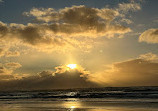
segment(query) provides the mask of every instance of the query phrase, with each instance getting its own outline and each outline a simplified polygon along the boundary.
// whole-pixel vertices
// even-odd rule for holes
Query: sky
[[[75,88],[121,86],[158,86],[158,69],[158,17],[157,8],[158,0],[0,0],[0,90],[21,90],[52,89]]]

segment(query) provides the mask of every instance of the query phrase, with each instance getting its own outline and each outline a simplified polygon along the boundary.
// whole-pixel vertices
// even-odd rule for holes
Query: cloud
[[[154,19],[156,20],[153,20],[153,22],[158,23],[158,19]]]
[[[0,21],[0,38],[4,37],[9,31],[9,30],[6,24]]]
[[[31,12],[24,12],[24,15],[30,16],[34,16],[36,19],[37,20],[47,22],[54,22],[63,21],[65,23],[75,24],[86,25],[93,25],[95,24],[91,22],[95,22],[97,23],[99,22],[99,18],[103,20],[110,20],[110,21],[114,19],[115,17],[119,15],[119,14],[116,10],[105,8],[100,9],[96,8],[92,8],[84,6],[85,5],[81,5],[79,6],[65,7],[65,8],[58,10],[56,10],[52,8],[46,8],[48,9],[42,8],[34,8],[29,11]]]
[[[3,81],[9,81],[13,79],[15,79],[14,76],[15,75],[7,74],[4,74],[0,75],[0,80]]]
[[[57,12],[52,8],[46,8],[48,9],[42,8],[37,9],[39,8],[34,8],[29,11],[31,12],[24,12],[23,14],[27,16],[31,16],[31,15],[36,17],[37,20],[42,21],[48,22],[52,21],[56,21],[59,20],[59,16]]]
[[[1,82],[3,80],[10,80],[14,78],[14,76],[12,74],[13,70],[8,69],[2,66],[0,66],[0,78]]]
[[[0,80],[3,81],[7,81],[5,80],[9,81],[14,79],[18,79],[22,77],[22,75],[14,74],[14,71],[18,68],[22,67],[22,65],[18,63],[14,62],[9,62],[11,63],[0,64]]]
[[[143,42],[152,43],[158,43],[158,29],[149,29],[145,31],[139,36],[139,42]]]
[[[2,41],[6,44],[5,45],[12,47],[14,44],[22,46],[22,45],[32,47],[30,48],[35,48],[41,51],[50,51],[58,49],[57,50],[63,49],[61,51],[66,49],[69,50],[76,48],[83,47],[83,46],[86,47],[88,42],[83,45],[81,43],[79,40],[72,38],[69,36],[64,36],[58,35],[51,31],[49,26],[51,25],[45,24],[30,24],[26,25],[18,24],[5,24],[1,22],[0,23],[0,41]],[[11,52],[6,53],[6,57],[17,56],[19,55],[19,53],[14,51],[11,55]],[[2,57],[2,52],[1,55]],[[11,44],[13,45],[10,45]],[[80,47],[77,47],[78,46]]]
[[[156,58],[157,61],[157,55],[150,53],[142,55],[138,58],[137,59],[133,59],[121,62],[115,63],[109,66],[109,68],[103,72],[99,73],[97,73],[96,78],[98,78],[93,80],[95,81],[103,85],[103,86],[107,85],[105,86],[157,86],[158,84],[157,77],[158,79],[158,62],[154,61],[152,61]],[[153,58],[149,59],[149,56]]]
[[[0,75],[10,74],[14,71],[6,69],[5,67],[1,66],[0,69]]]
[[[0,48],[0,57],[5,55],[6,48]]]
[[[33,46],[37,48],[44,48],[46,49],[51,47],[52,48],[58,46],[63,46],[65,44],[63,40],[59,37],[55,37],[48,32],[45,31],[48,31],[44,29],[43,25],[33,24],[24,25],[20,24],[10,23],[12,24],[7,24],[0,22],[0,41],[6,41],[6,44],[14,43],[19,44],[30,46]],[[10,57],[11,53],[8,53],[7,56],[9,55]],[[14,55],[18,55],[17,51]],[[13,55],[13,52],[12,54]]]
[[[158,84],[157,77],[158,79],[158,66],[157,55],[152,53],[146,53],[148,54],[143,54],[139,57],[135,59],[132,59],[120,62],[114,63],[112,65],[108,65],[104,71],[93,73],[93,74],[86,70],[80,66],[79,67],[78,65],[76,69],[71,69],[65,65],[55,67],[55,71],[48,70],[50,71],[43,71],[39,73],[36,75],[24,76],[26,75],[11,75],[14,76],[14,79],[11,78],[6,81],[5,79],[0,81],[0,90],[29,90],[54,89],[81,88],[95,87],[118,86],[157,86]],[[9,72],[3,67],[1,67],[1,75],[2,75],[6,74],[3,72]]]
[[[128,15],[131,14],[133,12],[135,12],[141,10],[141,3],[143,2],[139,1],[130,0],[130,2],[128,3],[121,3],[117,5],[119,6],[115,9],[119,12],[119,17],[117,18],[119,23],[123,23],[121,22],[128,24],[132,24],[133,22],[134,21],[130,20],[131,18],[132,17]]]
[[[78,36],[76,35],[84,36],[95,37],[99,36],[103,36],[111,34],[121,34],[126,33],[131,31],[131,29],[127,27],[123,26],[119,24],[115,24],[113,25],[109,23],[119,15],[119,12],[113,9],[104,8],[100,9],[96,8],[90,8],[83,5],[81,5],[79,6],[65,7],[64,9],[56,10],[52,8],[48,8],[48,9],[41,8],[37,9],[38,8],[34,8],[29,12],[25,12],[24,14],[28,16],[34,16],[36,20],[46,22],[54,22],[54,24],[51,24],[47,25],[48,28],[56,34],[59,35],[63,35],[67,34],[71,36]]]
[[[0,1],[0,3],[5,1],[1,0]]]
[[[53,71],[43,71],[37,74],[41,77],[52,76],[53,76]]]
[[[77,69],[71,69],[64,65],[62,66],[55,67],[56,71],[43,71],[39,73],[36,75],[24,76],[19,79],[17,74],[17,77],[18,79],[12,79],[7,81],[1,80],[0,83],[0,90],[36,90],[54,89],[60,89],[77,88],[81,88],[94,87],[98,87],[98,85],[97,84],[90,81],[89,82],[88,76],[90,75],[89,71],[87,71],[79,65]]]
[[[134,11],[141,10],[141,8],[140,4],[133,1],[129,2],[131,3],[123,3],[119,4],[119,8],[117,9],[120,11],[124,11],[122,12],[126,13],[130,11]]]
[[[63,43],[59,40],[60,38],[56,36],[65,36],[69,37],[80,36],[92,37],[105,36],[111,35],[112,36],[116,34],[123,34],[131,31],[132,30],[128,27],[123,26],[119,24],[110,24],[110,20],[111,22],[115,17],[119,15],[119,14],[116,10],[112,9],[104,9],[106,8],[101,9],[93,8],[89,8],[85,6],[74,6],[70,7],[67,7],[63,9],[56,11],[55,10],[50,8],[46,9],[41,8],[41,9],[34,8],[29,12],[25,12],[25,15],[30,15],[35,16],[37,20],[39,20],[39,16],[41,21],[47,22],[51,22],[52,23],[38,24],[33,24],[29,23],[28,25],[16,24],[14,23],[7,25],[1,22],[1,36],[3,37],[8,33],[19,38],[24,42],[26,42],[32,45],[41,44],[39,43],[52,44],[57,44],[59,45]],[[48,20],[45,20],[45,16],[47,19],[47,16],[52,17]]]
[[[89,44],[81,44],[81,43],[78,38],[82,38],[83,42],[85,37],[86,38],[95,38],[103,36],[108,37],[108,38],[113,37],[116,35],[122,35],[131,31],[131,29],[130,28],[117,23],[118,24],[111,23],[119,14],[116,10],[112,9],[102,8],[103,9],[91,8],[84,6],[73,6],[71,7],[66,7],[62,9],[58,10],[57,10],[50,8],[46,9],[42,8],[40,9],[34,8],[29,12],[25,12],[25,15],[29,16],[33,16],[38,20],[43,21],[43,23],[34,24],[32,23],[28,23],[27,25],[12,23],[8,24],[1,22],[0,23],[0,41],[13,42],[25,45],[34,47],[35,48],[44,50],[49,49],[47,50],[54,49],[61,49],[57,47],[62,47],[63,51],[65,49],[72,49],[77,47],[75,46],[79,46],[76,48],[86,47],[84,48],[89,47]],[[86,40],[85,43],[87,43]]]
[[[125,19],[123,19],[120,21],[128,24],[132,24],[133,22],[131,20],[127,19],[123,18]]]
[[[25,43],[27,43],[31,45],[47,45],[45,44],[51,45],[49,44],[54,45],[62,45],[62,42],[60,42],[60,38],[54,37],[53,38],[53,34],[52,36],[47,29],[46,25],[47,26],[48,25],[39,24],[41,25],[37,24],[33,24],[29,23],[30,24],[23,26],[25,25],[17,24],[11,24],[8,26],[10,30],[9,31],[8,33],[12,35],[14,38],[15,36],[17,40],[18,39]]]
[[[16,51],[11,52],[13,51],[7,51],[5,55],[7,57],[15,57],[20,56],[20,52]]]
[[[79,72],[80,74],[80,76],[85,76],[85,77],[90,74],[90,72],[85,70],[84,68],[78,65],[77,64],[77,68],[74,69],[70,69],[67,65],[63,65],[61,66],[55,67],[56,70],[53,74],[53,75],[60,74],[68,72],[70,73]]]
[[[141,9],[139,4],[134,2],[129,2],[131,3],[126,3],[120,4],[115,8],[100,8],[102,9],[97,8],[87,7],[83,5],[68,7],[63,8],[58,10],[51,8],[34,8],[27,12],[22,13],[27,16],[35,19],[36,23],[29,23],[25,25],[23,24],[12,23],[8,24],[1,22],[0,23],[0,41],[13,42],[33,47],[41,50],[45,50],[62,49],[71,49],[85,47],[83,48],[89,47],[89,43],[87,47],[86,45],[86,40],[84,45],[82,44],[81,43],[78,38],[82,38],[82,42],[83,44],[84,38],[88,38],[90,39],[100,37],[105,37],[109,38],[114,37],[118,37],[122,36],[127,33],[132,31],[131,28],[120,24],[121,22],[117,21],[119,17],[120,18],[125,19],[121,21],[129,24],[133,22],[125,18],[125,14],[129,11],[134,11],[139,10]]]
[[[20,56],[20,52],[16,51],[9,51],[9,47],[3,46],[1,46],[0,49],[0,57],[4,56],[7,57],[15,57]]]
[[[16,69],[22,67],[22,65],[18,63],[14,62],[9,62],[11,63],[5,63],[5,66],[12,69]]]
[[[140,57],[138,58],[145,60],[155,62],[157,62],[158,58],[158,55],[154,54],[150,52],[151,53],[148,53],[140,55]]]

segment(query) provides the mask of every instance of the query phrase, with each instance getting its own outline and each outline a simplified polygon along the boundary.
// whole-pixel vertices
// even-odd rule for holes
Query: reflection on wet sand
[[[65,102],[61,105],[63,105],[65,109],[65,111],[156,111],[158,110],[157,107],[154,107],[156,105],[157,106],[155,103],[155,105],[151,105],[151,107],[148,107],[148,105],[145,106],[145,104],[137,104],[139,103],[131,104],[125,104],[127,103],[123,104],[118,103],[114,104],[110,104],[102,102],[83,102],[79,101],[76,99],[73,100],[71,97],[71,102]]]
[[[113,103],[88,101],[84,101],[77,99],[75,99],[71,98],[71,99],[55,101],[51,100],[46,100],[48,101],[42,100],[26,100],[6,101],[0,101],[0,111],[157,111],[158,109],[158,104],[156,103],[121,103],[117,102]]]
[[[68,99],[61,104],[63,108],[67,108],[74,109],[81,108],[82,106],[81,102],[76,98],[72,98]]]
[[[153,110],[149,109],[133,108],[129,109],[131,108],[116,108],[114,109],[89,109],[84,111],[158,111],[155,109],[156,110],[152,109]],[[83,111],[83,110],[82,109],[82,111]]]

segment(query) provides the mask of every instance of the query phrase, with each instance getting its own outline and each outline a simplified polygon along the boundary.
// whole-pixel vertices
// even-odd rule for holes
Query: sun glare
[[[77,64],[68,64],[67,67],[71,69],[75,69],[77,66]]]
[[[73,109],[76,107],[74,106],[69,107],[72,109]]]

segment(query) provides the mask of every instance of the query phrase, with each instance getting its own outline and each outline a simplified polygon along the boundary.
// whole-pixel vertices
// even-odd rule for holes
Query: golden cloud
[[[22,67],[22,65],[18,63],[14,62],[9,62],[11,63],[5,63],[5,66],[12,69],[16,69]]]
[[[18,79],[20,76],[16,74],[14,74],[14,71],[18,68],[22,67],[22,65],[18,63],[14,62],[10,62],[10,63],[1,64],[0,69],[0,80],[3,81],[3,80],[7,81],[5,80],[9,81],[14,79]]]
[[[157,86],[158,84],[157,77],[158,79],[158,67],[157,56],[155,54],[149,53],[147,54],[141,55],[139,58],[135,59],[133,59],[117,63],[115,63],[109,66],[109,68],[103,72],[97,73],[95,77],[95,79],[91,78],[94,79],[92,80],[103,85],[104,86]],[[147,58],[149,58],[149,56],[152,56],[153,58],[152,60]],[[155,57],[155,55],[156,56],[156,60]],[[154,60],[156,61],[153,61]]]
[[[139,36],[139,41],[141,42],[154,43],[158,43],[158,29],[149,29],[145,31]]]
[[[59,66],[55,68],[57,70],[55,71],[43,71],[39,73],[36,75],[32,75],[19,78],[20,75],[16,75],[14,76],[18,79],[11,79],[6,81],[2,80],[0,82],[0,90],[36,90],[55,89],[59,89],[76,88],[81,88],[94,87],[98,87],[98,85],[97,84],[90,81],[89,82],[88,75],[90,74],[89,71],[83,70],[85,69],[80,66],[78,66],[78,68],[70,70],[68,70],[68,66],[67,68],[64,64],[63,66]]]
[[[140,4],[133,1],[129,3],[125,3],[119,4],[119,8],[117,9],[120,11],[124,11],[122,12],[127,13],[129,11],[134,11],[141,10],[141,8]]]
[[[7,51],[5,55],[7,57],[15,57],[20,56],[20,52],[16,51]]]
[[[154,54],[150,52],[151,53],[148,53],[140,55],[140,57],[138,58],[143,59],[148,61],[157,62],[158,58],[158,55]]]
[[[0,57],[5,55],[6,48],[0,48]]]
[[[12,74],[13,70],[5,68],[6,67],[0,66],[0,78],[1,82],[3,80],[9,80],[14,79],[14,76]]]
[[[6,74],[7,75],[12,73],[13,71],[14,70],[9,70],[2,66],[0,68],[0,75],[5,75]]]
[[[39,8],[41,9],[34,8],[29,12],[25,12],[24,14],[28,16],[34,16],[36,20],[38,20],[46,22],[54,22],[54,24],[51,24],[47,25],[48,28],[56,34],[63,35],[63,34],[67,34],[71,36],[78,36],[76,35],[93,37],[102,36],[106,36],[109,34],[121,34],[126,33],[131,31],[131,29],[127,27],[120,25],[115,24],[113,25],[109,23],[118,16],[119,16],[119,12],[113,9],[104,8],[100,9],[96,8],[90,8],[83,5],[82,5],[80,6],[65,7],[64,9],[56,10],[52,8],[45,9],[43,8]]]
[[[129,23],[133,22],[129,20],[124,18],[125,14],[124,11],[126,8],[126,12],[131,11],[135,11],[141,9],[139,4],[134,2],[130,2],[132,3],[126,3],[120,4],[119,3],[118,8],[100,8],[102,9],[87,7],[83,5],[78,6],[66,7],[62,9],[56,10],[52,8],[34,8],[32,9],[28,12],[24,12],[24,15],[29,16],[33,16],[36,20],[41,22],[35,23],[37,24],[29,23],[27,25],[12,23],[8,24],[1,22],[0,23],[0,41],[6,40],[7,42],[10,41],[15,41],[24,45],[27,45],[46,50],[53,49],[60,49],[59,47],[70,49],[73,49],[75,45],[76,46],[82,47],[81,45],[85,46],[86,44],[83,45],[77,38],[88,38],[107,37],[107,38],[114,37],[122,35],[131,31],[129,27],[121,25],[117,20],[116,18],[119,17],[123,17],[124,21],[128,23]],[[85,47],[89,47],[89,45]]]
[[[78,68],[70,69],[68,66],[64,65],[56,67],[56,71],[43,71],[39,73],[36,75],[22,77],[20,80],[17,75],[16,75],[18,79],[11,79],[7,81],[3,82],[3,79],[0,83],[0,90],[8,90],[12,87],[16,91],[18,87],[21,90],[44,89],[51,89],[72,88],[80,88],[93,87],[97,87],[104,86],[102,87],[111,86],[156,86],[158,83],[157,79],[158,77],[158,68],[157,55],[152,53],[146,53],[148,54],[143,54],[138,58],[112,64],[108,66],[108,67],[105,71],[92,74],[90,72],[79,66],[76,67]],[[3,70],[0,72],[4,73],[5,68],[0,68]],[[149,57],[153,57],[150,60]]]
[[[9,48],[10,47],[2,46],[0,48],[0,57],[4,56],[7,57],[15,57],[20,56],[20,52],[16,51],[10,51],[8,50]]]

